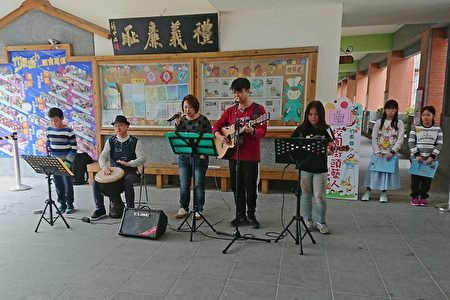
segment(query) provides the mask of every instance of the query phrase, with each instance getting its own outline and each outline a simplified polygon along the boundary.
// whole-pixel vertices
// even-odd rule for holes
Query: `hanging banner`
[[[332,155],[328,157],[328,182],[327,186],[326,197],[330,199],[357,200],[358,194],[358,186],[360,159],[360,155],[359,151],[360,147],[362,116],[363,111],[360,103],[352,104],[351,100],[347,98],[340,98],[335,101],[324,103],[326,114],[327,124],[329,124],[333,131],[337,148]]]
[[[208,52],[219,51],[218,24],[218,13],[208,14],[152,17],[117,19],[109,19],[111,38],[115,55],[144,54],[179,53]]]
[[[53,107],[59,107],[64,113],[64,122],[74,129],[77,136],[78,149],[92,156],[93,160],[97,159],[95,132],[96,132],[93,91],[92,68],[91,62],[67,62],[65,50],[47,50],[43,51],[9,51],[9,64],[0,66],[0,136],[6,135],[12,132],[18,132],[19,153],[30,155],[46,155],[45,143],[46,139],[46,127],[50,124],[47,115],[48,110]],[[0,141],[0,157],[9,157],[13,156],[11,143]]]

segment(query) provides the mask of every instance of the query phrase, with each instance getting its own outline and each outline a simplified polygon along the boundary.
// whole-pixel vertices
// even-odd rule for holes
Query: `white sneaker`
[[[314,229],[314,222],[311,220],[306,220],[305,223],[306,224],[306,228],[304,228],[305,230],[308,229],[309,231],[313,231]]]
[[[319,223],[321,222],[316,222],[316,227],[320,233],[325,234],[330,234],[330,231],[327,225],[325,224]]]
[[[177,218],[183,218],[187,216],[188,214],[188,213],[184,208],[180,208],[177,213],[176,213],[174,217]]]
[[[195,212],[195,218],[196,220],[200,220],[201,218],[201,216],[199,212]]]
[[[387,203],[388,201],[387,194],[384,192],[383,191],[380,195],[380,200],[379,198],[380,203]]]
[[[363,195],[361,199],[363,201],[369,201],[370,199],[371,193],[370,191],[366,191]]]

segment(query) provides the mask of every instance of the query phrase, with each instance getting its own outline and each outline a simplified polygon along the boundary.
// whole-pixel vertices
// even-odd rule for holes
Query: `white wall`
[[[316,98],[320,100],[330,100],[335,98],[338,73],[338,58],[340,50],[341,21],[342,17],[342,4],[294,8],[232,12],[222,14],[220,20],[221,27],[220,38],[220,47],[222,51],[256,49],[297,47],[308,46],[319,46],[317,89]]]
[[[335,98],[338,69],[338,58],[340,50],[340,44],[342,9],[342,4],[328,5],[282,9],[260,10],[232,12],[221,14],[219,19],[220,27],[220,50],[225,51],[295,47],[319,46],[317,87],[316,98],[320,100],[330,100]],[[111,42],[100,37],[95,37],[95,49],[96,55],[113,55]]]
[[[220,19],[220,47],[222,51],[250,49],[259,49],[293,47],[310,46],[319,46],[317,89],[316,98],[322,100],[335,99],[338,71],[338,60],[341,32],[342,4],[307,6],[299,2],[298,7],[290,8],[258,9],[258,7],[221,14]],[[58,0],[51,0],[52,5],[105,28],[109,28],[108,18],[117,18],[204,13],[218,12],[208,0],[130,0],[124,1],[112,0],[80,0],[76,1]],[[113,55],[111,41],[98,36],[94,37],[96,55]],[[0,7],[0,17],[4,16],[19,6],[24,0],[7,0]]]

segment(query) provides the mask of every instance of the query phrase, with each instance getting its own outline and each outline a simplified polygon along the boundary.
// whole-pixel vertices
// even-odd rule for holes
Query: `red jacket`
[[[243,139],[243,144],[239,148],[239,160],[246,161],[260,161],[260,139],[265,136],[267,129],[267,122],[261,123],[254,125],[255,131],[253,135],[242,133]],[[223,127],[233,125],[236,112],[236,110],[240,125],[244,127],[244,123],[254,119],[253,114],[255,103],[254,102],[242,112],[234,105],[226,109],[218,121],[217,120],[213,127],[213,133],[219,130]],[[262,115],[266,113],[265,108],[259,104],[258,107],[258,116]],[[238,160],[237,152],[234,152],[231,158],[233,160]]]

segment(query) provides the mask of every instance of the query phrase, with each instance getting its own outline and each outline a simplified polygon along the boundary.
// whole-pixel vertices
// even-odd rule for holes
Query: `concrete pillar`
[[[358,71],[356,74],[356,96],[355,101],[356,103],[360,103],[364,109],[368,108],[367,107],[366,99],[367,99],[368,78],[364,71]]]
[[[352,76],[350,76],[347,80],[347,93],[346,97],[350,99],[353,103],[355,103],[356,95],[356,90],[357,86],[356,81],[356,76],[354,75]]]
[[[406,111],[407,108],[411,107],[412,89],[414,78],[414,57],[407,58],[403,58],[401,51],[394,51],[387,54],[387,71],[386,86],[387,98],[397,100],[399,104],[399,109],[401,112]]]
[[[444,91],[445,75],[447,67],[447,61],[448,41],[446,37],[446,28],[435,28],[422,33],[421,50],[421,62],[419,74],[419,88],[423,90],[423,98],[421,107],[428,105],[433,105],[436,109],[436,113],[435,120],[436,124],[440,124],[441,118],[441,114],[443,110]]]
[[[386,68],[380,69],[378,64],[370,64],[368,71],[368,94],[367,109],[371,111],[375,111],[379,108],[384,106],[384,94],[386,82],[386,75],[387,71]]]

